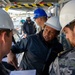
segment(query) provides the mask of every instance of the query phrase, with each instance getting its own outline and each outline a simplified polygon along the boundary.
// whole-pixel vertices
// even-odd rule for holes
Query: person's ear
[[[2,35],[2,41],[5,43],[7,39],[6,38],[6,32],[4,32],[0,35]]]

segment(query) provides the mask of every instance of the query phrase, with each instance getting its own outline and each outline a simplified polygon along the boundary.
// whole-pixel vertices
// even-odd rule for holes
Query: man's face
[[[26,21],[30,24],[31,20],[30,17],[27,17]]]
[[[43,33],[43,38],[46,39],[44,40],[48,42],[54,39],[57,35],[56,34],[56,30],[48,26],[45,26]]]
[[[30,22],[32,20],[29,18],[27,18],[27,21]]]
[[[69,41],[72,45],[73,46],[75,47],[75,31],[73,29],[73,32],[70,28],[66,27],[63,29],[63,30],[66,36],[66,39],[69,40]]]
[[[40,18],[36,18],[35,21],[37,24],[37,25],[41,26],[40,21],[42,20]]]

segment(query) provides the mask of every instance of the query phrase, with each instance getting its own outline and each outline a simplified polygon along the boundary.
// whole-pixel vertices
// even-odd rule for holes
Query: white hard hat
[[[61,29],[61,26],[60,25],[58,16],[52,16],[54,17],[50,17],[45,23],[45,25],[47,25],[53,28],[58,31],[62,30]]]
[[[60,23],[62,27],[62,30],[66,25],[70,25],[68,24],[73,21],[75,18],[75,9],[74,11],[75,4],[75,0],[71,0],[73,1],[70,1],[64,5],[65,6],[61,9],[60,16]]]
[[[14,29],[14,26],[12,21],[10,17],[7,12],[6,12],[0,8],[0,29],[10,29],[10,30]]]

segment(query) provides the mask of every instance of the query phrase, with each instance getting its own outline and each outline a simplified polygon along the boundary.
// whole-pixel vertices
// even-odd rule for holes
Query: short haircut
[[[12,30],[8,29],[0,29],[0,36],[1,34],[1,33],[6,32],[6,34],[9,38],[9,35]]]
[[[75,25],[75,20],[73,21],[68,25],[66,27],[70,28],[72,31]]]
[[[60,33],[60,31],[56,31],[56,34],[59,35]]]

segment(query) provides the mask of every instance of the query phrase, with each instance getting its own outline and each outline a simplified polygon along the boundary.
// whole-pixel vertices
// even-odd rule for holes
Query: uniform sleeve
[[[19,42],[18,42],[14,45],[11,47],[11,51],[16,54],[19,53],[27,51],[27,47],[28,39],[26,38],[24,39],[23,39]]]

